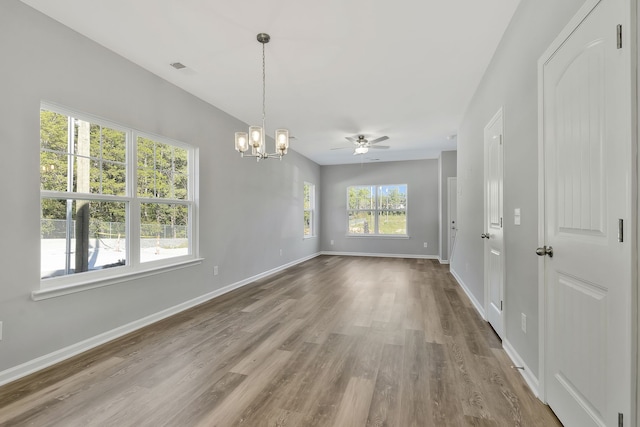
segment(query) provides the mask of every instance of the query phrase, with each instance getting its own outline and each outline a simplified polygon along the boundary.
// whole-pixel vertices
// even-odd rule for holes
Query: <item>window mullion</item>
[[[376,187],[376,190],[374,194],[374,223],[375,225],[374,232],[376,235],[380,234],[379,231],[379,209],[378,200],[380,189],[380,187]]]
[[[130,265],[137,267],[140,263],[140,202],[138,198],[137,186],[138,180],[137,175],[138,171],[137,164],[137,136],[135,131],[128,131],[127,136],[130,140],[127,145],[127,156],[131,156],[127,161],[127,175],[129,178],[127,181],[127,191],[130,201],[127,211],[127,248]]]

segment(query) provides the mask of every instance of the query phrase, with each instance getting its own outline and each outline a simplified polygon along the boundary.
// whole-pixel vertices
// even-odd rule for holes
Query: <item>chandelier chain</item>
[[[266,132],[265,122],[266,120],[266,72],[265,49],[265,43],[262,43],[262,73],[263,93],[262,118],[263,132]]]

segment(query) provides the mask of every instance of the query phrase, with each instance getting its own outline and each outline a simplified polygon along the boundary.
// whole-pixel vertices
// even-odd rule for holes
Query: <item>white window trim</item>
[[[126,155],[126,165],[127,181],[125,196],[118,196],[90,193],[75,193],[41,190],[40,198],[54,198],[95,201],[114,201],[127,203],[126,249],[128,257],[126,265],[115,268],[74,274],[44,279],[40,279],[40,289],[32,292],[32,299],[37,300],[50,298],[137,279],[202,263],[202,258],[198,258],[199,250],[199,217],[198,213],[199,201],[199,175],[198,148],[167,137],[137,130],[93,115],[76,111],[52,102],[41,101],[40,108],[125,132],[127,140]],[[144,198],[137,196],[137,142],[138,136],[185,149],[188,151],[189,176],[188,185],[188,199]],[[185,255],[141,263],[139,250],[140,228],[140,207],[142,203],[180,204],[189,206],[189,253]]]
[[[409,212],[408,207],[409,203],[408,184],[355,184],[353,185],[348,185],[346,189],[346,221],[347,229],[346,237],[351,238],[366,238],[389,239],[409,239],[410,235],[408,234],[409,216]],[[378,213],[397,211],[397,209],[378,209],[377,205],[378,201],[378,193],[381,187],[392,187],[394,186],[398,187],[403,186],[407,187],[406,204],[404,210],[406,217],[406,234],[381,234],[377,233],[363,234],[355,234],[349,233],[349,212],[373,212],[375,230],[379,231],[378,222]],[[375,191],[374,204],[375,208],[371,209],[349,209],[349,188],[353,187],[375,187]]]
[[[32,292],[31,296],[34,301],[38,301],[75,293],[102,287],[130,281],[163,273],[190,267],[196,265],[201,264],[204,258],[195,258],[181,261],[166,265],[132,271],[124,272],[120,271],[119,274],[114,274],[110,277],[102,277],[98,279],[81,280],[69,285],[43,288]],[[125,266],[121,269],[127,269],[129,266]],[[78,273],[78,275],[83,275],[83,273]],[[173,258],[174,261],[178,258]]]
[[[316,232],[316,188],[315,184],[305,181],[304,180],[303,187],[303,212],[310,212],[311,216],[310,226],[311,228],[311,234],[309,235],[304,234],[304,229],[303,232],[303,239],[312,239],[317,237]],[[304,209],[304,186],[309,185],[311,190],[310,195],[310,201],[311,209]]]

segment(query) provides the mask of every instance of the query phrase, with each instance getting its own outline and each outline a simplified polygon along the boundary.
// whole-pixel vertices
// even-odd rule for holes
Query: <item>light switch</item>
[[[514,211],[514,224],[517,225],[521,225],[521,212],[520,208],[515,208]]]

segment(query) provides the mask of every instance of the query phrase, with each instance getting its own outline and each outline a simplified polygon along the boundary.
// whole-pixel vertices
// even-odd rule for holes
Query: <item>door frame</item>
[[[505,132],[505,121],[504,108],[502,105],[485,126],[483,132],[494,124],[500,117],[502,121],[502,125],[500,131],[502,136],[501,151],[501,161],[502,165],[501,176],[502,185],[500,207],[500,217],[503,221],[502,230],[502,254],[501,273],[502,287],[500,296],[503,306],[500,315],[502,326],[502,334],[501,339],[505,339],[507,330],[506,319],[504,314],[507,306],[505,298],[506,276],[506,260],[505,241],[504,212],[504,172]],[[489,260],[485,249],[483,249],[484,283],[484,303],[485,317],[487,321],[489,320],[490,298],[490,290],[488,277],[489,271]],[[483,225],[483,232],[487,232],[488,213],[487,192],[486,186],[487,176],[488,153],[486,147],[484,132],[483,135],[484,166],[483,189],[483,196],[484,209],[483,216],[484,220]],[[483,248],[487,245],[483,242]]]
[[[454,246],[453,248],[451,244],[451,236],[452,232],[451,223],[451,188],[454,181],[456,182],[456,191],[454,195],[457,199],[457,177],[448,177],[447,180],[447,226],[448,224],[447,233],[447,246],[448,250],[447,259],[450,264],[453,254]],[[457,207],[456,209],[456,222],[457,220]],[[457,221],[456,226],[457,228]]]
[[[630,423],[624,425],[640,425],[640,394],[637,390],[640,385],[638,374],[640,370],[640,354],[638,354],[638,342],[640,342],[640,327],[638,327],[638,309],[640,302],[638,275],[640,259],[638,255],[638,245],[640,241],[640,229],[638,229],[638,202],[640,198],[640,188],[637,157],[638,151],[638,134],[640,134],[640,120],[638,116],[638,105],[640,101],[640,94],[637,90],[640,74],[632,72],[631,91],[631,133],[632,155],[636,160],[631,169],[632,174],[630,178],[631,192],[631,220],[629,236],[635,240],[631,246],[632,266],[631,279],[630,348],[632,353],[630,371],[635,378],[636,387],[630,391],[630,407],[632,411]],[[584,4],[562,30],[538,60],[538,248],[545,245],[545,172],[544,153],[544,66],[555,54],[569,36],[600,2],[605,0],[586,0]],[[545,257],[538,257],[538,350],[539,360],[537,397],[546,404],[546,365],[545,360],[547,343],[546,306],[547,291],[545,279]],[[623,27],[623,43],[631,43],[629,67],[640,65],[640,37],[637,33],[640,12],[636,6],[637,0],[626,0],[625,5],[629,12],[622,23]]]

